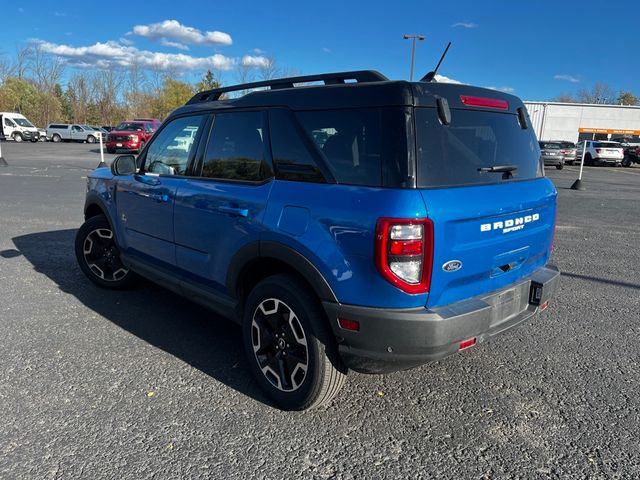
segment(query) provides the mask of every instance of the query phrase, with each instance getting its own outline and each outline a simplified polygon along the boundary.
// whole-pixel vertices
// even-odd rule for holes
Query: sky
[[[454,81],[503,90],[527,100],[547,100],[565,93],[572,94],[597,82],[605,82],[616,91],[625,90],[640,95],[640,37],[636,25],[640,18],[640,0],[598,2],[594,0],[572,1],[554,0],[371,1],[325,0],[317,2],[172,1],[101,3],[99,14],[91,3],[62,0],[47,2],[37,0],[29,3],[17,2],[3,6],[0,15],[0,53],[6,58],[15,56],[16,49],[35,41],[43,51],[62,56],[67,63],[66,79],[75,69],[116,68],[133,63],[158,69],[169,69],[189,82],[198,79],[210,68],[227,84],[237,83],[239,65],[260,66],[269,57],[275,58],[278,66],[304,74],[363,69],[376,69],[392,79],[409,79],[412,41],[402,39],[404,34],[422,34],[427,38],[416,45],[415,77],[419,78],[433,69],[449,40],[453,44],[438,73]]]

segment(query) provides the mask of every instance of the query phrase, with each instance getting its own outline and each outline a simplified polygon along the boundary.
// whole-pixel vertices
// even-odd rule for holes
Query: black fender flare
[[[269,241],[256,241],[242,247],[233,257],[229,266],[226,279],[227,293],[235,297],[240,276],[245,267],[251,262],[257,259],[274,259],[286,264],[296,271],[310,284],[321,301],[338,303],[336,296],[325,278],[309,259],[291,247],[280,243]]]

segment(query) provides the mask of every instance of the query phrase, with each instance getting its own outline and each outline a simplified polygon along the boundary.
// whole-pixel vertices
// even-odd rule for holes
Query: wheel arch
[[[291,274],[299,278],[313,291],[320,301],[339,302],[325,278],[310,260],[300,253],[288,246],[279,243],[266,241],[256,241],[241,248],[232,259],[228,271],[226,282],[226,287],[229,294],[239,300],[241,305],[253,287],[268,276],[285,273]]]

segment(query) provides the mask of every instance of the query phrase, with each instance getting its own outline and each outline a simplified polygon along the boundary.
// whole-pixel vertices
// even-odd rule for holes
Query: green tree
[[[184,104],[195,94],[193,85],[169,78],[165,78],[160,97],[152,103],[152,113],[158,118],[163,119],[171,112]]]
[[[197,92],[200,92],[208,90],[220,88],[221,85],[211,70],[207,70],[207,71],[203,78],[197,83],[195,88]]]
[[[618,104],[623,105],[636,105],[640,104],[639,98],[631,92],[625,91],[620,91],[620,93],[618,99]]]

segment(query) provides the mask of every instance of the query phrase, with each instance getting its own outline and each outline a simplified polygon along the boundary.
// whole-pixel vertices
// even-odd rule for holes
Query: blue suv
[[[258,82],[202,92],[169,116],[139,156],[117,156],[110,168],[98,168],[89,175],[83,226],[78,231],[75,246],[78,263],[90,280],[105,288],[128,288],[140,274],[241,324],[250,370],[274,403],[285,409],[306,409],[331,401],[344,383],[348,369],[366,373],[383,373],[415,367],[481,343],[523,322],[546,308],[558,281],[559,271],[549,264],[555,227],[557,191],[545,175],[539,146],[523,103],[515,96],[470,86],[428,82],[391,81],[375,71],[356,71]]]

